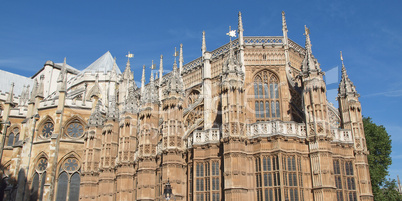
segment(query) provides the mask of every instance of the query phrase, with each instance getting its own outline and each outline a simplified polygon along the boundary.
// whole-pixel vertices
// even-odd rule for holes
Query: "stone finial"
[[[184,83],[182,79],[181,74],[178,70],[176,62],[176,60],[173,65],[172,76],[170,76],[168,82],[167,81],[167,86],[165,90],[163,92],[165,96],[172,94],[172,92],[179,95],[180,96],[184,96]]]
[[[182,70],[183,66],[183,61],[184,63],[183,56],[183,44],[180,44],[180,50],[179,65],[179,71],[180,75],[181,73],[183,69]]]
[[[29,97],[29,89],[30,85],[25,86],[24,84],[23,89],[20,96],[20,100],[19,104],[22,105],[26,105],[27,101],[28,103]]]
[[[157,87],[154,80],[154,76],[151,72],[150,81],[147,87],[143,86],[144,90],[142,93],[141,98],[142,104],[149,103],[158,103],[159,101],[158,97]]]
[[[130,53],[130,50],[126,56],[128,59],[126,65],[125,72],[124,70],[123,77],[126,79],[132,79],[133,77],[133,76],[131,72],[130,58],[133,58],[134,56],[134,54]]]
[[[31,92],[31,96],[29,101],[32,102],[34,102],[34,100],[36,96],[38,88],[38,82],[36,77],[34,80],[34,82],[33,87]]]
[[[202,46],[201,51],[202,49],[202,55],[204,55],[207,50],[206,45],[205,31],[203,31],[202,34]]]
[[[340,52],[340,56],[342,63],[342,70],[341,80],[339,84],[338,93],[338,98],[343,97],[345,97],[349,95],[354,96],[359,96],[353,83],[349,78],[343,61],[342,51]]]
[[[119,116],[119,110],[116,102],[116,98],[114,95],[111,99],[111,101],[110,105],[108,109],[108,113],[107,115],[108,119],[114,120],[118,120]]]
[[[163,55],[160,56],[160,61],[159,76],[159,86],[163,85],[162,84],[163,78],[162,80],[163,72]]]
[[[65,56],[64,61],[61,68],[58,79],[57,80],[58,83],[63,82],[65,74],[66,64],[66,58]]]
[[[285,12],[283,10],[282,13],[282,26],[284,33],[286,31],[287,32],[288,28],[287,30],[287,25],[285,16]]]
[[[13,81],[11,84],[11,87],[9,93],[7,97],[7,99],[6,103],[12,104],[14,100],[14,92],[13,92],[15,84],[14,83]]]
[[[125,105],[123,111],[123,113],[129,113],[134,114],[138,113],[138,94],[136,94],[135,89],[134,87],[130,87],[128,90],[128,94],[126,98]]]
[[[104,124],[105,120],[105,119],[100,110],[101,105],[101,101],[99,100],[98,100],[95,107],[90,116],[88,122],[89,126],[102,126]]]
[[[36,94],[36,97],[44,97],[44,81],[45,75],[42,74],[40,77],[39,87]]]
[[[145,92],[144,91],[145,83],[145,65],[143,65],[142,77],[141,82],[141,93]]]
[[[313,55],[311,47],[312,47],[310,37],[310,30],[305,25],[305,32],[304,34],[306,37],[305,47],[306,51],[304,59],[302,63],[302,73],[304,76],[308,76],[309,74],[313,72],[316,73],[322,73],[321,69],[318,62]]]
[[[238,15],[238,32],[239,34],[244,31],[243,27],[242,18],[241,12],[239,10]]]
[[[67,86],[66,87],[67,83],[67,71],[66,56],[65,58],[60,71],[59,76],[57,80],[59,91],[65,91]]]

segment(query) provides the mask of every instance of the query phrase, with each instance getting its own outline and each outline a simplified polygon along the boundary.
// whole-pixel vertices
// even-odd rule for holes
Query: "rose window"
[[[72,172],[78,170],[79,166],[77,159],[73,158],[70,158],[66,160],[64,164],[64,169],[69,172]]]
[[[46,158],[42,158],[38,161],[37,170],[37,171],[41,172],[46,170],[48,161],[47,160]]]
[[[67,132],[68,136],[78,138],[76,137],[81,137],[83,135],[84,131],[83,126],[79,123],[73,123],[69,124],[67,128]]]
[[[52,134],[54,130],[54,126],[53,123],[49,122],[45,124],[42,130],[42,136],[45,138],[49,138]]]

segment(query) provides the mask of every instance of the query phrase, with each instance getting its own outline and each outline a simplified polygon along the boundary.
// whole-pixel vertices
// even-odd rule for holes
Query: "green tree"
[[[391,154],[391,140],[390,136],[382,125],[379,126],[372,122],[372,119],[369,117],[364,117],[363,120],[364,128],[366,139],[367,148],[370,153],[368,156],[368,160],[371,179],[372,189],[375,201],[385,201],[402,200],[398,193],[394,187],[396,185],[395,181],[387,180],[385,179],[388,174],[388,168],[392,161],[390,154]],[[397,199],[393,199],[394,196]]]

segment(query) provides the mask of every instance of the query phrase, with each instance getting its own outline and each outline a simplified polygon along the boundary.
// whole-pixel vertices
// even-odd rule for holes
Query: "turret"
[[[310,163],[313,170],[317,172],[329,172],[333,171],[333,167],[327,164],[332,164],[333,162],[331,144],[331,136],[329,120],[327,115],[328,111],[326,92],[326,86],[323,77],[324,73],[322,72],[318,62],[314,57],[312,53],[309,29],[305,25],[305,31],[306,41],[305,45],[306,53],[301,68],[302,94],[307,136],[309,145],[309,150],[311,154]],[[312,177],[313,196],[318,200],[324,200],[333,195],[333,175],[329,174],[313,174]]]
[[[163,147],[162,158],[162,165],[166,170],[166,174],[162,174],[162,183],[166,183],[170,177],[171,178],[175,175],[177,176],[172,180],[173,192],[176,196],[183,198],[180,200],[186,200],[186,172],[185,168],[186,162],[184,157],[181,157],[184,155],[185,145],[183,139],[184,134],[183,115],[184,87],[183,81],[175,60],[173,67],[172,74],[167,82],[167,86],[163,92],[164,98],[162,101],[162,105],[161,112],[163,121],[162,126],[162,143]]]
[[[338,96],[337,98],[339,106],[339,110],[341,118],[341,128],[351,130],[354,141],[354,151],[356,160],[355,162],[356,174],[358,181],[356,182],[357,186],[360,190],[360,199],[363,200],[370,199],[372,196],[370,187],[370,178],[365,176],[369,174],[369,170],[367,158],[368,153],[366,145],[366,141],[364,132],[363,121],[361,110],[361,105],[359,100],[359,96],[354,85],[349,78],[347,74],[345,66],[343,60],[342,51],[340,55],[342,63],[342,74],[341,79],[338,90]]]

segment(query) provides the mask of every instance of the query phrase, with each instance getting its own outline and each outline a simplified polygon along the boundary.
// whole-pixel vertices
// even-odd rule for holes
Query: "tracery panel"
[[[255,116],[258,121],[265,121],[275,119],[280,119],[279,84],[279,79],[275,74],[268,70],[264,70],[255,75],[254,80],[254,88],[255,110]]]
[[[57,183],[56,200],[59,201],[77,201],[79,200],[80,178],[80,164],[78,159],[74,157],[69,157],[63,161],[59,169],[59,175]]]

